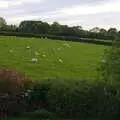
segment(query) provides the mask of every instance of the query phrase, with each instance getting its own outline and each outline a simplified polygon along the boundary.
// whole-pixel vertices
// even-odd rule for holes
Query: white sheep
[[[32,58],[32,60],[30,61],[34,62],[38,62],[38,59],[36,58]]]
[[[69,48],[71,46],[67,43],[62,44],[64,45],[64,46]]]
[[[57,48],[58,51],[61,51],[62,48]]]
[[[40,54],[36,51],[35,54],[37,56]]]
[[[63,60],[59,58],[59,60],[58,58],[59,63],[63,63]]]
[[[30,49],[30,46],[27,46],[26,49]]]
[[[46,57],[45,53],[44,55],[43,53],[42,57]]]
[[[13,53],[13,50],[9,50],[10,53]]]
[[[100,62],[105,63],[106,63],[106,59],[105,61],[104,59]]]

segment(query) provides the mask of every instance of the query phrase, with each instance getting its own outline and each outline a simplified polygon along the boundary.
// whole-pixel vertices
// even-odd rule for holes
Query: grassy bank
[[[10,68],[14,68],[18,70],[16,71],[24,72],[29,76],[34,79],[53,78],[96,78],[97,74],[96,69],[98,65],[99,59],[100,61],[100,56],[104,53],[104,49],[109,48],[106,46],[91,44],[87,44],[75,42],[67,42],[55,40],[49,40],[33,38],[10,37],[5,37],[1,36],[0,39],[0,67],[5,66],[9,67]],[[34,63],[32,61],[33,58],[37,58],[38,62]]]

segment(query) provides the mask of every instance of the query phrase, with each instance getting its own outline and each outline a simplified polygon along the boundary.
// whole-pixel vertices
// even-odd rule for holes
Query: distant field
[[[98,65],[99,59],[100,61],[100,56],[104,53],[104,49],[109,47],[105,46],[92,44],[87,44],[75,42],[67,42],[55,40],[48,40],[33,38],[12,37],[5,37],[1,36],[0,39],[0,66],[5,66],[11,68],[15,68],[17,71],[24,72],[29,76],[34,79],[51,78],[95,78],[97,75],[96,69]],[[31,61],[33,58],[37,58],[38,62],[35,63]]]

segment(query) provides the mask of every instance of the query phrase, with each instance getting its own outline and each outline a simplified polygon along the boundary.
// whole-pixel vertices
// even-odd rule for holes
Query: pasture
[[[89,78],[96,78],[97,76],[97,72],[96,70],[99,64],[98,64],[100,60],[100,56],[102,56],[104,52],[104,48],[105,49],[109,48],[106,46],[91,44],[82,43],[74,42],[70,42],[55,40],[46,39],[32,38],[12,37],[7,37],[1,36],[0,39],[0,67],[6,67],[15,69],[20,72],[23,72],[30,77],[34,79],[38,79],[57,78],[64,78],[69,79],[73,78],[77,79],[82,78],[86,79]]]

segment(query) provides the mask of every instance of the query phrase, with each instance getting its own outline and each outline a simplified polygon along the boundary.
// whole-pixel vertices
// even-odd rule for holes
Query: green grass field
[[[4,66],[9,68],[13,68],[17,70],[18,71],[23,72],[29,76],[34,79],[53,78],[81,78],[95,78],[97,75],[96,69],[100,60],[100,56],[103,55],[104,51],[105,48],[109,48],[106,46],[91,44],[87,44],[75,42],[67,42],[55,40],[48,40],[33,38],[12,37],[5,37],[1,36],[0,39],[0,67]],[[31,61],[32,59],[33,58],[37,58],[38,62],[35,63]]]

